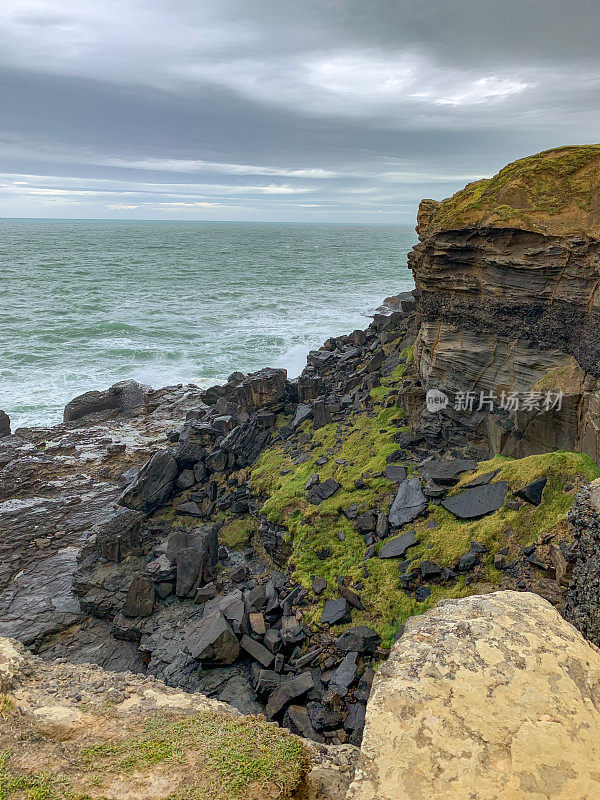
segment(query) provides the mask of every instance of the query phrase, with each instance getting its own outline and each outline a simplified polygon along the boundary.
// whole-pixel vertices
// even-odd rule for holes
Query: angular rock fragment
[[[400,527],[418,517],[428,506],[428,502],[421,489],[421,485],[418,478],[410,478],[400,484],[396,497],[393,503],[388,516],[389,522],[392,527]]]
[[[280,687],[273,692],[270,696],[266,708],[267,718],[272,719],[282,712],[294,700],[303,696],[313,688],[314,682],[310,672],[304,672],[292,678],[289,678],[283,681]]]
[[[155,454],[144,466],[136,479],[122,494],[118,502],[128,508],[149,514],[169,499],[173,492],[174,484],[178,474],[178,467],[175,458],[167,451],[162,451]]]
[[[222,613],[216,612],[196,622],[188,629],[185,641],[189,652],[193,658],[211,663],[224,664],[232,664],[239,655],[239,642]]]
[[[388,540],[379,552],[379,558],[399,558],[403,557],[409,548],[417,544],[418,542],[414,531],[408,531],[396,538]]]
[[[381,641],[379,635],[371,628],[367,626],[361,625],[349,629],[340,636],[336,641],[336,647],[343,652],[355,652],[359,653],[374,652],[378,647]]]
[[[543,491],[547,483],[548,478],[543,478],[531,483],[519,490],[514,492],[516,496],[535,506],[539,506],[542,501]]]
[[[155,588],[154,581],[149,577],[141,573],[135,574],[128,590],[123,609],[123,614],[128,617],[146,617],[151,615],[154,609],[155,595]]]
[[[328,600],[326,603],[320,620],[321,624],[325,624],[334,625],[346,620],[349,618],[349,609],[347,600],[343,597],[338,599]]]
[[[272,652],[271,652],[259,642],[246,635],[244,635],[240,641],[241,648],[247,652],[253,659],[261,664],[265,668],[269,668],[273,662],[274,656]]]

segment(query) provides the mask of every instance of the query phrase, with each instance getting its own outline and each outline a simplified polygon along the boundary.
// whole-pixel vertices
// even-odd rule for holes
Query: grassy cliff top
[[[423,200],[419,212],[417,230],[422,238],[427,238],[445,229],[449,230],[470,227],[508,227],[561,236],[585,234],[600,239],[600,144],[559,147],[524,158],[507,165],[494,177],[471,183],[452,197],[439,202]]]

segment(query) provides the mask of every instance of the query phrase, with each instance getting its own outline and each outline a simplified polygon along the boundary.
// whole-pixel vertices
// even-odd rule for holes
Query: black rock
[[[348,704],[348,713],[344,722],[344,729],[348,732],[352,732],[363,729],[365,724],[366,706],[362,704]]]
[[[421,563],[420,567],[422,579],[430,581],[439,578],[442,574],[442,568],[434,562],[426,560]]]
[[[465,488],[474,488],[478,486],[485,485],[489,484],[497,474],[501,471],[498,469],[479,476],[467,483]]]
[[[323,400],[318,400],[313,405],[314,422],[313,423],[314,430],[317,430],[332,422],[331,415],[329,409]]]
[[[301,404],[298,405],[294,418],[292,422],[292,428],[295,429],[301,425],[305,421],[313,416],[313,410],[311,406],[306,404]]]
[[[296,699],[304,695],[312,689],[314,685],[314,681],[310,672],[303,672],[296,676],[282,681],[280,687],[273,692],[269,697],[266,709],[266,714],[269,719],[273,719],[279,714]]]
[[[346,696],[350,687],[356,679],[357,675],[357,663],[358,653],[349,651],[340,664],[334,672],[328,686],[328,690],[325,699],[332,698],[336,695],[342,697]]]
[[[221,664],[232,664],[239,655],[239,643],[223,614],[216,612],[191,625],[187,630],[186,645],[192,657],[202,661]]]
[[[358,532],[363,534],[374,531],[377,523],[377,516],[373,511],[368,511],[358,516],[354,523]]]
[[[318,577],[312,582],[312,587],[314,594],[318,596],[324,592],[327,587],[327,582],[323,577]]]
[[[203,552],[191,547],[187,547],[180,550],[177,555],[177,570],[176,593],[178,597],[186,597],[196,588],[201,577],[207,556],[207,551]]]
[[[11,435],[11,428],[10,419],[7,413],[0,410],[0,439]]]
[[[339,728],[343,722],[343,716],[341,712],[333,709],[317,701],[310,701],[306,707],[313,728],[318,731],[330,731]]]
[[[359,681],[356,689],[354,695],[357,701],[366,703],[368,701],[375,675],[373,668],[367,667],[364,672]]]
[[[422,602],[426,600],[431,594],[431,587],[423,585],[416,589],[415,594],[415,600]]]
[[[307,739],[321,743],[325,741],[323,736],[316,732],[310,720],[307,709],[301,706],[295,705],[290,705],[285,713],[282,724],[286,728],[296,735],[301,736]]]
[[[389,522],[392,527],[400,527],[418,517],[428,507],[428,502],[421,489],[421,485],[418,478],[410,478],[401,483],[399,487],[388,516]]]
[[[349,605],[358,610],[365,610],[364,606],[359,595],[347,587],[343,585],[339,587],[339,592],[340,596],[348,601]]]
[[[310,487],[307,492],[307,500],[312,504],[317,505],[334,495],[336,491],[340,488],[340,484],[332,478],[328,478],[324,482],[320,482]]]
[[[403,557],[409,548],[417,544],[417,539],[413,530],[404,533],[400,536],[386,542],[379,552],[379,558],[392,558]]]
[[[123,492],[118,501],[119,504],[144,513],[149,514],[169,499],[173,495],[174,486],[178,473],[178,467],[175,458],[167,451],[162,451],[157,453],[145,464],[135,481]]]
[[[328,600],[326,603],[320,620],[321,624],[325,624],[334,625],[347,620],[350,615],[347,599],[343,598],[338,598],[340,599]]]
[[[472,488],[451,497],[445,498],[441,505],[460,519],[473,519],[499,510],[504,504],[508,490],[508,483],[504,481],[498,482]]]
[[[361,625],[349,629],[336,640],[336,647],[343,652],[355,652],[359,653],[370,652],[375,652],[381,641],[379,635],[371,628],[367,626]]]
[[[467,572],[473,570],[480,562],[479,558],[477,554],[473,552],[469,552],[461,557],[458,568],[460,572]]]
[[[539,506],[542,501],[543,491],[547,483],[548,479],[545,477],[532,483],[513,493],[518,497],[535,506]]]

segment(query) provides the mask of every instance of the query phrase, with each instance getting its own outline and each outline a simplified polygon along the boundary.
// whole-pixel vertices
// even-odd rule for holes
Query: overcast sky
[[[419,199],[447,197],[470,180],[493,174],[508,161],[555,145],[600,141],[600,0],[286,0],[4,0],[0,7],[0,216],[222,220],[285,220],[413,223]]]

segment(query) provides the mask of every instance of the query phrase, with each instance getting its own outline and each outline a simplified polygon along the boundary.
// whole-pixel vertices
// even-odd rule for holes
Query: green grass
[[[68,760],[71,776],[41,772],[30,776],[10,767],[10,752],[0,753],[0,800],[90,800],[90,794],[72,789],[73,785],[88,787],[93,798],[107,798],[101,787],[115,784],[113,776],[119,776],[118,784],[126,788],[129,775],[139,787],[139,777],[157,768],[171,772],[176,782],[178,775],[190,775],[185,789],[165,796],[164,800],[254,800],[259,797],[290,799],[302,783],[309,768],[309,755],[301,741],[259,717],[229,717],[208,712],[185,718],[155,718],[147,721],[140,734],[119,742],[100,742],[77,751],[73,742],[68,745]],[[149,776],[149,787],[154,784]]]

